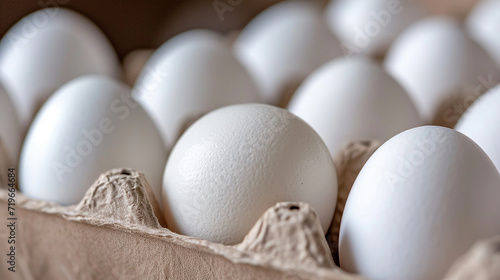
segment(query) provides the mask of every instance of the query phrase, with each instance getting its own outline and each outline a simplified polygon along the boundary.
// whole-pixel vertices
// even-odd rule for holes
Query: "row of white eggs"
[[[479,238],[500,233],[498,203],[500,178],[491,161],[500,164],[500,152],[495,143],[497,114],[494,101],[500,98],[500,91],[493,90],[478,101],[459,123],[458,129],[471,137],[487,152],[491,160],[470,139],[455,131],[437,127],[420,127],[395,136],[398,132],[429,122],[441,98],[457,87],[476,86],[478,76],[498,75],[498,69],[485,52],[475,44],[455,20],[447,18],[424,19],[404,31],[389,50],[384,68],[369,59],[355,56],[329,61],[342,55],[341,46],[320,18],[319,10],[308,2],[285,2],[268,9],[251,22],[234,43],[234,56],[220,36],[208,31],[192,31],[175,37],[155,52],[146,65],[133,90],[105,76],[76,77],[91,74],[119,77],[118,64],[109,44],[94,26],[81,16],[63,9],[40,11],[29,16],[12,28],[0,44],[0,75],[3,85],[0,135],[12,158],[16,160],[22,131],[26,130],[39,104],[57,90],[38,113],[26,137],[20,161],[20,188],[30,197],[66,204],[77,203],[99,173],[120,166],[138,169],[145,173],[163,207],[169,227],[177,232],[227,244],[238,243],[262,213],[277,201],[296,200],[308,202],[318,213],[325,232],[330,223],[335,205],[337,180],[332,158],[348,140],[367,139],[390,140],[377,151],[363,169],[348,201],[341,229],[341,267],[377,279],[438,279],[453,260]],[[242,105],[227,107],[208,114],[187,130],[166,159],[186,121],[225,105],[263,101],[276,105],[284,88],[291,80],[308,76],[291,100],[288,111],[267,105]],[[470,17],[469,27],[488,31],[479,18],[499,17],[480,6]],[[350,1],[338,1],[326,10],[339,15],[334,9],[366,10],[349,6]],[[399,25],[394,14],[390,35],[375,38],[391,41],[402,30],[391,30]],[[389,46],[388,42],[381,42],[363,52],[376,53]],[[26,34],[27,23],[36,26],[36,32]],[[495,44],[485,36],[479,40],[485,46]],[[44,25],[36,20],[43,15],[49,19]],[[16,117],[16,108],[21,128],[14,125]],[[15,105],[8,104],[6,91]],[[345,43],[350,40],[336,33]],[[483,8],[485,15],[476,16]]]

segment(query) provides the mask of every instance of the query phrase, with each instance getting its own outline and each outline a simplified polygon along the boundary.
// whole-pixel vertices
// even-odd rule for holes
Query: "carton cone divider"
[[[334,268],[335,266],[319,220],[316,213],[308,204],[299,202],[281,202],[266,211],[250,231],[241,244],[237,245],[238,249],[253,253],[268,262],[275,262],[299,269],[304,268],[318,267],[325,268]]]
[[[500,279],[500,236],[495,236],[495,237],[477,242],[467,253],[456,261],[448,272],[444,279],[445,280],[487,280]]]
[[[380,147],[381,143],[377,141],[354,141],[345,145],[343,149],[338,153],[334,159],[335,166],[336,166],[338,182],[338,191],[337,202],[333,219],[327,234],[327,239],[335,261],[338,263],[338,246],[340,227],[342,217],[345,205],[350,191],[359,173],[364,165],[374,152]]]
[[[90,218],[98,218],[104,222],[137,225],[157,229],[167,226],[164,219],[159,205],[145,176],[140,172],[129,169],[114,169],[100,175],[99,177],[89,189],[82,200],[74,209]]]

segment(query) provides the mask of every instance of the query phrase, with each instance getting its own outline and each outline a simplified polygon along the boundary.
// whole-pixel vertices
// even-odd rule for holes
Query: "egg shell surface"
[[[476,142],[488,155],[499,171],[500,169],[500,147],[497,140],[500,139],[500,113],[499,109],[500,101],[500,88],[498,85],[482,96],[468,108],[455,127],[456,130],[466,135]]]
[[[491,56],[495,59],[496,63],[500,66],[500,36],[498,36],[498,30],[500,30],[500,1],[496,0],[484,0],[479,2],[469,14],[466,20],[466,27],[470,36],[476,40],[480,45],[486,49]]]
[[[132,99],[130,88],[110,78],[102,76],[85,76],[71,81],[63,86],[50,98],[37,115],[29,131],[22,149],[19,174],[19,182],[21,191],[30,198],[55,202],[64,205],[78,203],[100,174],[115,168],[130,168],[143,172],[151,186],[156,197],[160,198],[163,171],[168,157],[160,135],[152,120],[140,105]]]
[[[286,1],[274,5],[264,11],[251,21],[241,32],[234,44],[234,52],[251,74],[259,87],[265,103],[276,105],[280,102],[282,92],[289,83],[293,83],[304,78],[318,67],[330,60],[341,55],[340,44],[328,28],[321,15],[321,10],[311,1]]]
[[[182,126],[190,120],[217,108],[233,104],[258,102],[260,95],[254,82],[241,63],[237,60],[224,43],[221,36],[210,31],[196,30],[179,35],[168,41],[154,53],[144,69],[134,88],[134,95],[152,117],[161,132],[166,147],[170,149],[180,135]]]
[[[13,26],[4,36],[0,42],[0,79],[9,94],[16,108],[22,130],[26,131],[37,110],[52,93],[65,83],[77,77],[90,74],[105,75],[116,78],[120,77],[120,67],[116,54],[104,34],[91,21],[79,14],[70,10],[58,7],[39,10],[26,16]]]
[[[434,126],[423,126],[400,133],[385,143],[372,155],[359,174],[348,197],[340,228],[339,254],[341,268],[349,272],[357,273],[369,279],[383,280],[435,280],[442,279],[452,264],[478,240],[500,234],[500,175],[491,161],[481,148],[465,135],[452,129]]]
[[[500,81],[500,70],[485,50],[470,38],[461,26],[460,22],[454,18],[441,16],[423,19],[413,24],[402,33],[395,41],[389,50],[385,59],[385,66],[387,70],[408,92],[414,101],[424,121],[428,123],[434,118],[441,103],[454,92],[468,89],[481,90],[482,80]]]
[[[330,28],[344,45],[344,47],[355,53],[374,55],[380,55],[385,53],[397,35],[412,23],[422,17],[424,13],[416,4],[410,1],[376,0],[363,1],[339,0],[331,0],[325,10],[325,16]]]
[[[261,104],[244,104],[225,107],[214,111],[201,118],[186,131],[175,146],[168,161],[164,176],[163,193],[165,216],[170,229],[179,233],[225,244],[235,244],[240,242],[263,213],[277,202],[286,201],[299,201],[308,203],[317,213],[323,229],[327,231],[332,219],[337,196],[337,179],[333,161],[324,143],[311,127],[288,111],[273,106]]]
[[[332,156],[336,155],[344,145],[351,141],[364,140],[372,140],[385,141],[398,133],[421,124],[418,112],[407,92],[380,66],[368,58],[358,57],[351,59],[339,58],[328,63],[311,74],[297,90],[288,107],[290,111],[304,120],[315,129],[327,145]]]

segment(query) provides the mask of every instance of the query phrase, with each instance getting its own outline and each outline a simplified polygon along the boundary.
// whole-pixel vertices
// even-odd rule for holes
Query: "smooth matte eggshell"
[[[280,102],[282,92],[289,83],[293,83],[304,78],[318,67],[330,60],[341,55],[340,44],[330,31],[322,18],[320,8],[311,1],[285,1],[268,8],[251,21],[242,31],[234,44],[234,52],[251,74],[262,92],[264,102],[275,105]]]
[[[328,63],[311,74],[297,90],[288,107],[290,111],[300,117],[315,129],[322,138],[328,147],[332,156],[336,155],[344,145],[351,141],[364,140],[372,140],[385,141],[400,132],[421,124],[417,109],[406,91],[376,63],[366,58],[359,57],[351,59],[341,58]]]
[[[500,172],[500,147],[499,143],[500,135],[500,113],[499,109],[500,105],[500,87],[497,86],[478,99],[464,114],[460,119],[455,127],[455,129],[461,132],[469,137],[473,140],[486,152],[497,168]]]
[[[221,107],[234,104],[259,102],[260,95],[254,82],[241,64],[234,56],[223,40],[222,36],[210,31],[202,30],[194,30],[179,35],[168,41],[154,53],[144,68],[134,87],[134,95],[145,108],[157,125],[163,137],[165,146],[169,148],[174,144],[180,135],[184,124],[192,118]]]
[[[495,60],[500,67],[500,36],[498,35],[500,28],[500,1],[494,0],[483,0],[478,3],[468,16],[466,20],[466,26],[470,36],[476,40],[483,47],[484,47]]]
[[[346,49],[355,53],[378,55],[384,54],[396,36],[412,23],[422,17],[424,14],[415,2],[407,1],[381,0],[370,0],[366,1],[360,0],[331,0],[325,11],[325,16],[330,28],[343,44]]]
[[[154,123],[142,107],[131,98],[130,88],[110,78],[101,76],[86,76],[74,80],[61,87],[46,103],[37,115],[28,133],[21,153],[19,181],[21,191],[30,198],[55,202],[64,205],[78,203],[100,174],[116,168],[130,168],[143,172],[158,199],[160,196],[163,172],[167,158],[167,152],[164,148],[161,137]]]
[[[442,279],[455,260],[467,251],[478,240],[500,234],[500,174],[483,150],[469,138],[461,133],[451,129],[437,126],[425,126],[408,130],[395,136],[378,148],[361,170],[348,197],[340,227],[340,266],[345,270],[375,280],[437,280]]]
[[[120,66],[116,55],[111,45],[102,32],[91,21],[79,14],[67,9],[58,7],[43,9],[32,13],[22,19],[11,28],[4,36],[0,42],[0,78],[16,107],[21,127],[25,133],[36,112],[43,103],[54,91],[67,82],[80,76],[92,74],[106,75],[112,77],[120,77]]]
[[[465,86],[477,90],[479,94],[485,91],[482,80],[500,81],[500,70],[485,50],[472,40],[463,29],[459,21],[450,17],[434,17],[424,19],[413,24],[402,33],[395,41],[388,52],[385,61],[385,66],[388,72],[405,87],[415,103],[424,121],[430,123],[434,118],[442,101],[458,90],[462,91]]]

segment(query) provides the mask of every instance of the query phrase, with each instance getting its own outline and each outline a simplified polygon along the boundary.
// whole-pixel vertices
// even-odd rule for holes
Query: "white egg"
[[[375,280],[435,280],[442,279],[455,260],[463,254],[478,240],[500,234],[500,175],[491,161],[481,148],[466,136],[454,130],[436,126],[425,126],[408,130],[394,137],[385,143],[374,153],[361,170],[348,197],[341,224],[339,245],[340,265],[344,270]]]
[[[218,44],[224,41],[224,37],[220,34],[216,32],[210,30],[202,29],[194,29],[179,34],[173,37],[164,43],[155,51],[147,62],[146,66],[151,68],[155,68],[159,64],[161,64],[162,60],[168,55],[171,50],[180,47],[188,45],[211,44]],[[143,76],[148,74],[146,73],[142,73]]]
[[[21,191],[29,197],[36,199],[50,201],[65,205],[78,203],[91,185],[100,174],[114,168],[130,168],[143,172],[148,180],[157,198],[160,198],[163,171],[166,163],[167,155],[160,135],[152,120],[141,106],[132,99],[130,88],[105,76],[85,76],[69,82],[59,89],[45,104],[35,118],[26,138],[21,154],[19,180]]]
[[[499,81],[499,70],[488,54],[463,31],[458,21],[452,18],[442,17],[434,17],[419,21],[408,28],[397,38],[388,53],[385,62],[386,69],[406,88],[413,99],[423,118],[426,122],[430,122],[434,117],[441,102],[456,90],[461,90],[468,87],[474,89],[481,85],[482,79]]]
[[[284,109],[262,104],[244,104],[221,108],[206,115],[196,122],[184,133],[175,146],[168,161],[164,176],[163,193],[165,215],[169,228],[179,233],[197,237],[214,242],[233,244],[240,242],[258,219],[268,208],[281,201],[301,201],[310,204],[318,214],[323,229],[327,230],[331,222],[337,195],[337,181],[335,168],[326,146],[310,126]]]
[[[259,92],[250,76],[224,43],[221,36],[209,31],[196,30],[179,35],[166,43],[156,51],[148,62],[134,88],[134,95],[146,109],[157,125],[163,137],[166,147],[171,147],[178,138],[185,123],[192,119],[217,108],[233,104],[259,102]]]
[[[347,142],[358,140],[375,139],[381,141],[387,140],[398,133],[421,124],[417,109],[404,89],[378,65],[369,59],[361,57],[348,60],[341,58],[328,63],[317,70],[306,79],[296,92],[289,105],[289,110],[301,118],[314,128],[322,138],[328,147],[332,156],[336,155]]]
[[[495,60],[498,66],[500,63],[500,37],[498,33],[500,29],[500,1],[496,0],[481,0],[470,13],[466,21],[466,25],[470,35],[473,38],[484,47]]]
[[[500,103],[500,87],[496,87],[478,99],[465,113],[458,122],[455,129],[465,134],[477,143],[489,156],[499,171],[500,171],[500,147],[498,141],[500,138],[500,113],[499,109]]]
[[[21,127],[25,132],[37,110],[52,93],[65,83],[79,76],[90,74],[98,74],[118,77],[120,67],[116,56],[110,44],[99,29],[90,21],[77,13],[61,8],[50,8],[37,11],[25,17],[10,29],[0,42],[0,78],[16,107]]]
[[[9,158],[5,162],[16,165],[17,167],[18,160],[21,144],[22,139],[16,112],[13,104],[11,101],[9,96],[0,84],[0,146],[3,146],[4,151]]]
[[[339,39],[346,53],[353,54],[364,53],[378,55],[385,53],[396,36],[412,23],[423,16],[423,14],[418,5],[410,1],[388,0],[368,0],[364,1],[360,0],[356,1],[348,0],[331,0],[325,11],[325,15],[330,28]]]
[[[304,78],[323,63],[341,55],[340,44],[330,31],[322,18],[320,9],[313,3],[308,1],[287,1],[272,6],[260,14],[247,25],[242,31],[234,44],[234,52],[247,68],[259,86],[265,102],[272,104],[278,104],[281,98],[281,93],[288,84]]]

